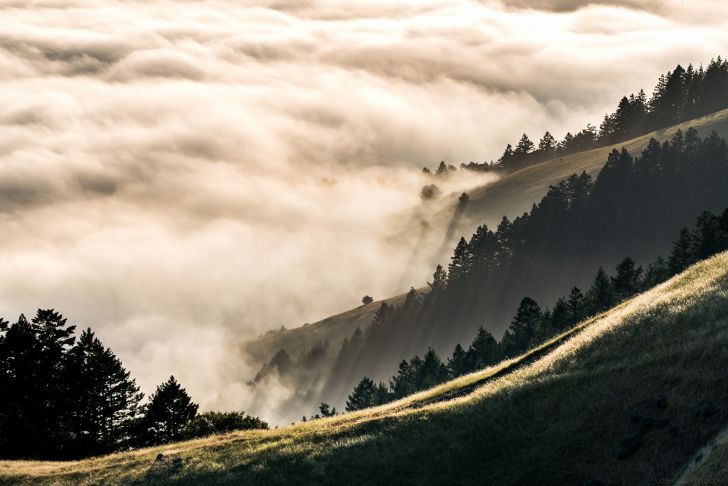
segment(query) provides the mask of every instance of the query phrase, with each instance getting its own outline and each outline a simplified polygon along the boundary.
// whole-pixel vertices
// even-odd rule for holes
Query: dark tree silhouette
[[[375,386],[373,381],[369,377],[364,377],[355,387],[351,395],[348,396],[346,403],[346,411],[349,412],[364,409],[375,405]]]
[[[447,366],[448,371],[451,377],[457,377],[467,373],[471,370],[469,356],[460,344],[457,344],[454,349],[452,356],[448,359]]]
[[[696,245],[694,240],[694,236],[687,228],[683,228],[678,239],[675,243],[668,263],[670,272],[673,274],[679,273],[690,265],[695,262],[695,249]]]
[[[330,417],[334,416],[338,413],[337,412],[335,407],[332,408],[328,403],[322,402],[321,402],[319,406],[319,410],[322,417]]]
[[[591,313],[596,314],[604,311],[610,308],[615,301],[609,277],[603,267],[600,267],[587,294],[588,305]]]
[[[542,319],[542,312],[537,302],[526,296],[521,302],[509,327],[506,331],[501,342],[502,351],[504,356],[509,357],[515,356],[525,351],[531,344]]]
[[[626,257],[616,268],[616,275],[611,278],[611,285],[616,298],[622,300],[629,298],[639,292],[642,286],[641,278],[644,271],[641,266],[636,266],[635,262],[632,258]]]
[[[415,381],[417,389],[428,389],[446,380],[448,376],[448,371],[446,366],[441,360],[439,356],[434,349],[429,348],[423,358],[422,363],[416,373],[416,377]]]
[[[586,316],[586,306],[585,299],[581,291],[578,287],[573,287],[568,297],[568,304],[570,320],[570,324],[574,324],[582,321]]]
[[[247,415],[243,412],[207,412],[197,415],[190,421],[185,426],[181,433],[181,438],[190,439],[239,430],[264,429],[268,429],[268,424],[257,417]]]
[[[467,357],[469,365],[469,371],[481,368],[496,363],[500,357],[497,342],[491,333],[482,326],[480,326],[473,341],[470,346],[467,353]]]
[[[139,424],[140,430],[139,437],[143,445],[165,444],[180,439],[184,429],[195,417],[199,406],[192,402],[190,397],[172,375],[168,381],[158,386],[145,408],[144,414]]]
[[[70,455],[74,457],[82,457],[95,454],[111,452],[129,446],[131,442],[132,427],[139,413],[138,405],[143,396],[128,372],[123,367],[117,357],[96,338],[90,328],[82,333],[78,341],[68,352],[65,358],[65,365],[68,376],[68,387],[65,392],[73,401],[73,405],[69,406],[64,418],[67,425],[69,437],[66,446]]]
[[[4,457],[58,457],[66,441],[63,417],[69,401],[74,399],[66,394],[67,382],[63,367],[63,356],[73,343],[75,326],[68,325],[65,318],[53,310],[39,310],[29,323],[22,314],[16,323],[9,327],[5,324],[6,331],[0,351],[0,360],[2,371],[0,388],[4,391],[0,414],[0,449]]]

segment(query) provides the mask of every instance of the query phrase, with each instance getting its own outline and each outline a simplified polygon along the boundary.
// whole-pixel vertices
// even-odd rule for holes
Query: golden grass
[[[0,484],[124,484],[143,482],[171,484],[224,483],[271,484],[295,481],[301,484],[386,482],[436,484],[452,474],[462,475],[463,483],[475,483],[485,475],[501,484],[519,484],[537,469],[544,478],[588,478],[595,473],[594,456],[609,467],[601,473],[613,478],[641,478],[633,484],[648,484],[674,477],[688,458],[724,425],[728,415],[721,412],[716,419],[696,422],[692,410],[697,400],[722,401],[723,369],[718,369],[728,355],[728,252],[694,266],[681,275],[586,322],[528,354],[457,379],[387,405],[274,430],[241,432],[74,462],[0,461]],[[630,462],[613,458],[621,434],[629,429],[628,416],[659,393],[670,397],[670,420],[683,431],[679,442],[664,450],[664,432],[649,435],[641,452]],[[181,459],[180,471],[154,461],[158,453]],[[440,401],[457,390],[468,390],[468,394]],[[715,389],[705,386],[706,381],[717,384]],[[594,446],[594,452],[579,447]]]

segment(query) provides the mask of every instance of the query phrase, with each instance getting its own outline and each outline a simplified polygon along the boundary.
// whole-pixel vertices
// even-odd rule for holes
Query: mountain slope
[[[588,321],[531,354],[461,378],[385,406],[266,432],[244,432],[76,462],[0,462],[0,482],[10,484],[126,484],[148,480],[163,484],[232,483],[257,484],[443,484],[457,478],[459,484],[567,484],[671,484],[694,454],[728,424],[728,376],[723,371],[728,354],[728,252],[692,267],[667,282]]]
[[[503,215],[511,217],[521,214],[546,193],[549,186],[562,180],[574,173],[585,171],[593,175],[602,168],[611,149],[624,147],[634,154],[640,153],[652,137],[662,141],[670,139],[678,129],[685,131],[691,127],[696,128],[701,136],[706,136],[715,129],[720,136],[728,136],[728,110],[723,110],[673,127],[653,132],[626,142],[553,159],[507,174],[495,182],[470,191],[471,198],[463,216],[453,234],[453,238],[458,238],[462,234],[468,235],[480,224],[496,225]],[[272,358],[278,350],[285,349],[290,355],[297,355],[312,347],[318,341],[329,341],[335,350],[344,337],[349,337],[358,326],[363,330],[370,322],[380,302],[359,307],[308,325],[278,332],[246,341],[241,346],[242,354],[258,367]],[[435,216],[435,220],[430,222],[432,227],[441,228],[443,235],[452,217],[450,212],[444,212]],[[404,296],[400,296],[385,300],[389,303],[399,303]],[[448,252],[454,245],[454,239],[448,247]]]
[[[275,331],[241,344],[241,351],[257,363],[262,363],[268,360],[280,349],[284,349],[290,354],[294,356],[307,350],[319,341],[330,341],[339,343],[345,338],[350,336],[358,326],[362,331],[369,325],[376,310],[385,302],[390,305],[400,305],[404,300],[406,293],[390,298],[372,302],[324,319],[312,324],[308,324],[288,330]]]
[[[644,135],[625,142],[556,158],[515,171],[489,185],[475,189],[470,192],[471,199],[466,212],[466,217],[476,219],[477,225],[485,222],[490,225],[497,224],[502,216],[514,217],[527,210],[547,192],[549,186],[555,184],[573,174],[585,171],[594,176],[602,167],[612,149],[625,147],[631,154],[639,154],[646,148],[650,139],[654,138],[661,142],[670,139],[677,130],[687,131],[691,127],[696,129],[701,137],[707,137],[713,130],[723,137],[728,133],[728,110],[723,110],[718,112]]]

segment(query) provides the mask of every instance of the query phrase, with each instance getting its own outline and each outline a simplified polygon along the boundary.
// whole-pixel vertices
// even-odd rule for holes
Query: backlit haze
[[[515,143],[524,130],[536,141],[548,128],[558,139],[613,110],[622,94],[652,88],[657,75],[681,63],[706,64],[713,55],[728,54],[727,3],[716,1],[530,1],[364,1],[360,2],[272,1],[184,1],[0,0],[0,314],[8,320],[52,306],[81,327],[92,326],[104,343],[112,348],[147,393],[173,372],[203,407],[244,408],[247,392],[240,382],[242,364],[229,346],[273,328],[297,326],[358,305],[364,293],[381,299],[425,283],[438,256],[429,250],[414,252],[413,224],[438,207],[424,207],[419,197],[422,166],[498,159],[506,143]],[[494,176],[461,173],[442,185],[446,196],[489,182]]]

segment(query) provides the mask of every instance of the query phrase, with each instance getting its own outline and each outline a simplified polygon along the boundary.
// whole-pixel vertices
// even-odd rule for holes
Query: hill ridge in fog
[[[603,166],[610,151],[624,147],[634,154],[640,153],[647,145],[650,139],[654,138],[661,142],[670,139],[677,130],[685,131],[692,126],[703,136],[707,136],[712,130],[723,136],[728,135],[728,109],[726,109],[666,128],[651,132],[627,141],[555,158],[505,174],[495,182],[471,189],[469,203],[455,233],[455,238],[471,233],[477,225],[484,223],[494,226],[504,215],[512,218],[525,212],[546,193],[549,187],[575,173],[586,172],[594,176]],[[371,321],[374,313],[382,303],[399,304],[404,298],[405,293],[382,299],[366,305],[353,308],[315,322],[288,329],[270,332],[265,335],[244,341],[240,346],[240,351],[251,362],[259,366],[271,359],[276,352],[284,348],[292,357],[308,350],[317,342],[327,341],[336,347],[358,327],[363,330]],[[452,213],[443,212],[436,223],[444,231]],[[411,282],[418,288],[425,282]],[[457,203],[454,195],[453,204]]]

